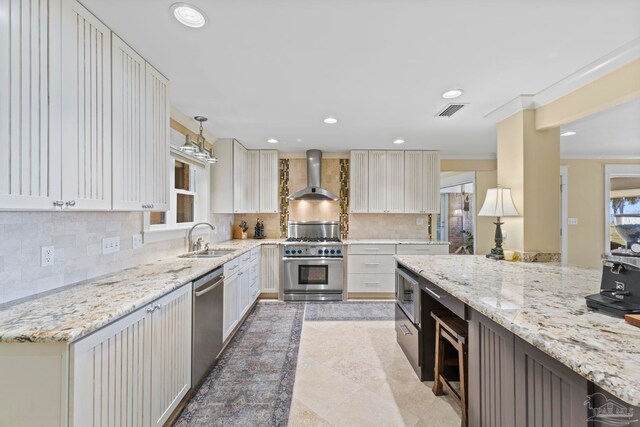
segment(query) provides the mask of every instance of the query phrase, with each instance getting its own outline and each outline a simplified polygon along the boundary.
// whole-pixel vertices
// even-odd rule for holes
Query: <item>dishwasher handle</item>
[[[212,285],[201,291],[196,291],[194,296],[198,297],[203,295],[213,290],[218,287],[222,284],[224,280],[224,276],[220,276],[222,277]]]

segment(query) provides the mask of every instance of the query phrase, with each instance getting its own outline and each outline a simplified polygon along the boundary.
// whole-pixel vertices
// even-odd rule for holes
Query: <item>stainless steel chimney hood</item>
[[[322,152],[319,150],[309,150],[306,152],[307,158],[307,187],[293,193],[288,196],[288,199],[293,200],[338,200],[339,197],[325,189],[321,188],[321,174]]]

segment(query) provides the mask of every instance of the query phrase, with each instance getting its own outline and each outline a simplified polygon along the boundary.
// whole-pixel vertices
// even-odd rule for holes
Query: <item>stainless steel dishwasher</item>
[[[224,283],[223,268],[220,267],[193,282],[192,339],[192,386],[198,385],[218,356],[223,346],[223,301]]]

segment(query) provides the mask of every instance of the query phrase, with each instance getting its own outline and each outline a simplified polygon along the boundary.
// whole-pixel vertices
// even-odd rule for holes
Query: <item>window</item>
[[[170,202],[170,209],[166,212],[151,212],[149,219],[150,229],[161,229],[176,228],[193,224],[193,223],[206,220],[206,209],[200,209],[206,205],[206,198],[200,189],[201,187],[205,192],[207,186],[201,180],[206,178],[207,175],[205,167],[196,164],[192,164],[187,160],[182,157],[172,155],[171,164],[170,183],[171,187]]]

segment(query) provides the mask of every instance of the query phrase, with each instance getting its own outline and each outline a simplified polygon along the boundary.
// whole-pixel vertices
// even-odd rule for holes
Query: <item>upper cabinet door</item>
[[[375,213],[383,213],[387,211],[386,191],[387,187],[386,177],[387,175],[387,151],[369,151],[369,164],[368,191],[369,207],[368,212]]]
[[[64,0],[62,11],[62,113],[62,197],[68,209],[102,209],[106,210],[111,209],[111,31],[75,0]]]
[[[167,211],[169,207],[170,190],[169,173],[169,146],[170,119],[169,81],[150,64],[146,63],[146,82],[145,86],[146,100],[145,104],[146,110],[146,127],[145,131],[146,141],[145,155],[146,171],[146,196],[144,200],[153,211]]]
[[[144,173],[146,169],[145,136],[146,121],[145,108],[145,88],[146,72],[144,59],[113,33],[112,44],[112,71],[113,115],[112,119],[113,133],[113,160],[114,164],[113,185],[113,210],[141,210],[147,208],[145,177]]]
[[[355,213],[363,213],[368,212],[368,178],[369,155],[368,151],[352,151],[350,154],[350,173],[349,196],[349,202],[350,212]]]
[[[423,154],[423,210],[424,213],[439,213],[440,201],[440,161],[438,152],[431,152],[425,151]]]
[[[404,210],[404,151],[388,151],[386,154],[386,161],[387,165],[386,170],[386,212],[391,213],[402,213]]]
[[[246,212],[247,206],[247,193],[246,188],[248,183],[246,174],[247,172],[247,163],[248,159],[247,150],[238,141],[234,141],[233,150],[233,182],[228,184],[233,187],[234,197],[234,213],[241,213]]]
[[[59,3],[55,1],[39,0],[1,0],[0,5],[0,201],[0,209],[54,209],[54,202],[61,197],[60,180],[60,141],[59,106],[54,105],[60,98],[59,41],[56,37],[60,28]],[[48,95],[51,99],[53,112],[49,108]]]
[[[246,173],[247,185],[245,190],[246,192],[246,200],[247,204],[246,209],[247,212],[256,213],[259,211],[260,205],[260,154],[258,150],[247,150],[247,169]]]
[[[260,206],[259,211],[262,213],[275,213],[279,211],[279,162],[277,150],[260,150],[260,201]]]
[[[404,185],[404,213],[422,213],[422,178],[423,180],[422,166],[423,160],[422,155],[423,151],[405,151],[405,158],[404,173],[405,178]]]

